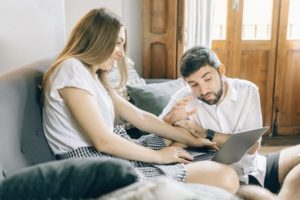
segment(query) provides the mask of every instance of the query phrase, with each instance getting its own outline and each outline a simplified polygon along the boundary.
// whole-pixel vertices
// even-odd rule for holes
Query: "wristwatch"
[[[211,130],[212,129],[207,129],[206,132],[206,139],[210,140],[211,141],[212,141],[215,135],[215,131]]]

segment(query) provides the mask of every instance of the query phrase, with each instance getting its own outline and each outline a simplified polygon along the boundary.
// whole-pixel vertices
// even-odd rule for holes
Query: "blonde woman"
[[[238,178],[234,170],[227,166],[209,161],[197,162],[189,162],[194,158],[183,149],[168,145],[174,140],[192,146],[211,146],[216,145],[203,138],[195,138],[190,134],[182,129],[172,127],[155,116],[137,108],[121,97],[113,90],[105,79],[105,75],[110,71],[114,63],[118,62],[122,76],[120,86],[126,82],[126,68],[124,60],[125,56],[126,36],[125,28],[118,17],[107,9],[93,9],[83,17],[74,28],[69,40],[53,65],[45,75],[43,84],[44,94],[44,106],[43,110],[44,128],[48,143],[58,159],[63,159],[75,157],[116,157],[127,160],[134,166],[142,179],[147,179],[158,176],[164,175],[183,182],[200,183],[220,187],[235,194],[239,186]],[[145,132],[154,133],[133,141],[123,128],[113,126],[115,115],[119,116]]]

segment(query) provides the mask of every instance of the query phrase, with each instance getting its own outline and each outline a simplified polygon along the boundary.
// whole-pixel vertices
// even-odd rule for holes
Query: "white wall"
[[[141,0],[90,0],[86,1],[82,0],[0,0],[0,73],[19,67],[58,53],[63,48],[65,41],[74,25],[77,20],[84,14],[93,8],[100,7],[107,7],[120,16],[123,20],[127,29],[128,35],[128,55],[136,64],[137,71],[141,72],[141,8]]]
[[[125,25],[127,29],[128,35],[128,51],[127,53],[130,58],[135,62],[135,67],[141,76],[142,68],[142,1],[140,0],[123,0],[124,2],[124,8],[123,6],[124,12],[123,17]]]
[[[141,18],[142,14],[141,11],[141,7],[142,1],[140,0],[91,0],[87,1],[79,0],[65,0],[65,16],[66,22],[65,20],[66,30],[66,36],[67,38],[74,25],[80,17],[90,10],[94,8],[104,7],[108,8],[117,14],[122,18],[127,30],[128,36],[128,48],[127,55],[136,63],[136,68],[140,74],[141,70],[142,56],[141,47]]]
[[[64,43],[64,3],[60,0],[13,0],[0,0],[0,73],[16,68],[54,54],[58,52],[62,47]]]

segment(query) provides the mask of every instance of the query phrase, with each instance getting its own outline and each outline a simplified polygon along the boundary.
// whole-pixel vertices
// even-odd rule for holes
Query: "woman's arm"
[[[192,135],[186,130],[181,128],[177,128],[172,126],[156,116],[150,113],[141,110],[134,106],[130,103],[115,93],[113,96],[115,108],[117,113],[124,119],[132,124],[139,129],[149,133],[153,133],[167,139],[185,144],[189,146],[208,146],[213,145],[211,142],[203,138],[197,138]]]
[[[58,90],[73,117],[78,124],[82,131],[82,132],[94,147],[99,151],[113,155],[119,157],[130,160],[136,160],[146,162],[164,164],[162,163],[183,162],[187,162],[192,159],[190,155],[185,152],[182,152],[179,148],[171,147],[165,148],[161,150],[156,151],[136,144],[121,137],[111,132],[108,128],[103,119],[104,117],[99,108],[94,96],[83,90],[76,88],[70,87],[69,87]]]

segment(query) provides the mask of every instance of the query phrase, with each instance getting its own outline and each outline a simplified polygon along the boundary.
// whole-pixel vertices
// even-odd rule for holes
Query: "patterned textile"
[[[140,180],[144,180],[151,179],[155,177],[165,175],[181,182],[185,182],[186,178],[186,170],[183,164],[156,165],[154,164],[146,163],[138,161],[129,161],[137,170],[140,176]],[[138,139],[131,139],[124,128],[121,126],[114,126],[114,133],[120,136],[137,144],[156,150],[162,149],[162,148],[166,147],[164,140],[160,137],[153,134],[143,136]],[[106,153],[98,152],[95,148],[90,146],[91,147],[81,147],[65,153],[60,154],[56,154],[56,159],[80,158],[93,157],[106,158],[115,157]]]

